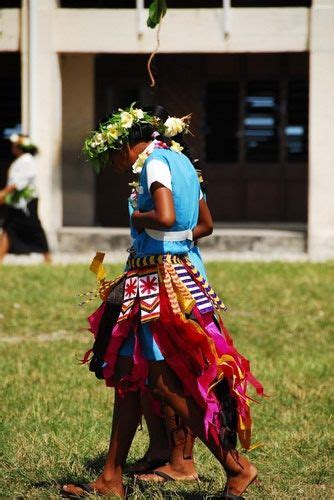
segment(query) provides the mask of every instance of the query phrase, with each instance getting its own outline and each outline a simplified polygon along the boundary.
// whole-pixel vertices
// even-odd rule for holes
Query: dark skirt
[[[33,199],[28,204],[28,209],[27,214],[22,210],[7,206],[7,211],[2,230],[8,234],[10,246],[9,251],[11,253],[18,254],[41,253],[45,253],[49,251],[48,245],[45,233],[41,225],[38,215],[38,199]]]

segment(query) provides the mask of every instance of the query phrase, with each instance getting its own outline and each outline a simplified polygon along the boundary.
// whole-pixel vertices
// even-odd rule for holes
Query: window
[[[307,148],[308,134],[308,94],[306,80],[291,80],[288,85],[287,108],[287,124],[285,128],[286,146],[286,154],[288,162],[307,161],[308,147]]]
[[[207,100],[206,104],[207,124],[208,128],[207,132],[206,151],[207,160],[213,162],[217,161],[228,162],[236,162],[238,159],[238,112],[239,86],[238,82],[220,82],[207,84]]]
[[[70,8],[135,8],[136,4],[136,0],[60,0],[61,7]],[[309,7],[311,4],[311,0],[232,0],[231,3],[232,7]],[[170,8],[222,8],[222,0],[167,0],[168,6]],[[145,7],[147,8],[151,2],[149,0],[145,0]]]
[[[252,82],[247,85],[247,91],[244,104],[245,112],[245,116],[243,122],[243,128],[245,140],[246,154],[246,158],[249,163],[268,162],[278,162],[278,86],[276,82]]]
[[[231,0],[232,7],[310,7],[312,3],[312,0]]]
[[[307,57],[290,55],[286,57],[278,56],[262,56],[247,55],[239,57],[239,64],[231,65],[231,61],[225,58],[208,67],[214,76],[212,82],[207,83],[205,107],[206,117],[205,127],[203,131],[206,135],[206,158],[208,162],[248,164],[251,169],[256,163],[264,166],[302,163],[306,163],[308,159],[308,68]]]
[[[0,9],[7,8],[21,8],[21,0],[0,0]]]

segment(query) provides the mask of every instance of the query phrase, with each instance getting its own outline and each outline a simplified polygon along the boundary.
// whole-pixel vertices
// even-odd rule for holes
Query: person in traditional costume
[[[38,198],[36,185],[37,169],[37,164],[34,157],[38,152],[37,147],[33,144],[28,136],[24,135],[13,134],[10,138],[12,145],[12,153],[16,158],[9,168],[6,187],[0,191],[0,204],[6,204],[7,211],[4,222],[0,239],[0,263],[8,252],[16,254],[26,254],[35,252],[43,254],[45,262],[51,262],[51,258],[45,233],[42,227],[38,214]]]
[[[146,422],[149,436],[149,445],[143,457],[133,464],[125,468],[126,474],[136,474],[136,480],[161,482],[172,481],[199,481],[193,457],[193,450],[195,438],[190,429],[185,425],[172,408],[165,404],[161,407],[152,397],[149,391],[145,390],[141,394],[141,402],[143,414]],[[179,148],[190,160],[196,169],[200,183],[200,202],[207,217],[201,223],[206,227],[202,229],[202,237],[211,233],[213,226],[210,213],[205,203],[206,191],[206,185],[201,172],[198,168],[198,160],[193,159],[189,148],[186,142],[182,130],[173,137],[174,142],[180,144]],[[195,267],[201,270],[202,276],[206,278],[205,270],[197,241],[189,251],[189,257]],[[160,106],[143,107],[143,110],[165,122],[169,117],[169,112]],[[130,213],[134,210],[130,205]]]
[[[188,127],[187,120],[171,117],[164,122],[133,105],[111,115],[85,140],[84,151],[99,169],[104,165],[113,165],[117,171],[124,172],[132,168],[139,177],[129,201],[133,209],[131,217],[132,247],[124,273],[114,280],[106,282],[102,264],[102,256],[98,253],[92,266],[100,280],[101,306],[89,318],[90,328],[95,337],[94,348],[86,353],[82,362],[90,361],[90,370],[116,389],[110,445],[102,474],[91,484],[68,484],[63,486],[62,494],[72,497],[81,497],[93,492],[104,495],[113,494],[124,498],[124,488],[122,480],[123,467],[141,416],[141,392],[148,390],[165,405],[171,408],[191,431],[192,435],[202,440],[224,468],[227,478],[222,498],[238,499],[257,476],[256,468],[242,455],[236,451],[235,429],[244,448],[250,448],[251,422],[247,384],[251,383],[259,394],[263,393],[262,385],[251,374],[248,360],[237,351],[219,313],[225,307],[204,276],[205,270],[198,270],[190,258],[193,242],[211,231],[209,222],[211,218],[201,198],[198,176],[189,159],[183,154],[178,143],[171,138]]]

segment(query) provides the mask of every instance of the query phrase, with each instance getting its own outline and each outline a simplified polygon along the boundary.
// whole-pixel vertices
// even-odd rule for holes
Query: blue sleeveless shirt
[[[153,199],[147,185],[147,164],[153,159],[161,161],[167,165],[170,171],[171,175],[172,192],[176,217],[175,223],[167,231],[182,231],[194,228],[197,224],[199,211],[200,187],[197,174],[191,162],[185,155],[173,151],[169,149],[161,149],[156,148],[145,161],[139,180],[138,209],[142,212],[146,212],[154,209],[154,204]],[[159,241],[152,238],[144,231],[139,234],[132,230],[133,242],[133,247],[137,257],[142,257],[151,255],[176,254],[183,254],[188,253],[192,246],[191,240],[175,241]],[[161,228],[162,232],[167,230]]]

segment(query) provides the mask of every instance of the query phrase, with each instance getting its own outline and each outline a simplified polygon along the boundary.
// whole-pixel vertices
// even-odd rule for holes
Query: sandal
[[[125,468],[124,473],[127,474],[144,474],[149,473],[160,467],[164,466],[168,463],[169,459],[151,459],[145,456],[139,460],[132,465],[129,465],[129,466]],[[135,468],[142,465],[143,467],[139,469]],[[146,468],[145,466],[146,463]]]
[[[61,495],[62,497],[71,498],[83,498],[88,496],[93,493],[96,494],[98,493],[87,483],[77,483],[73,485],[80,488],[83,490],[82,494],[78,494],[71,492],[68,491],[64,489],[64,485],[61,489]]]
[[[145,480],[147,479],[143,479],[139,476],[136,476],[136,480],[138,480],[144,482],[158,482],[162,484],[166,483],[167,482],[177,482],[179,481],[190,482],[194,481],[199,482],[199,478],[194,476],[192,476],[192,478],[181,479],[175,478],[168,474],[162,471],[156,470],[153,471],[149,473],[153,475],[163,479],[163,482],[159,479],[156,480],[152,478]]]
[[[245,500],[245,498],[241,496],[232,494],[228,492],[228,487],[226,486],[223,491],[221,498],[223,499],[230,500]]]

